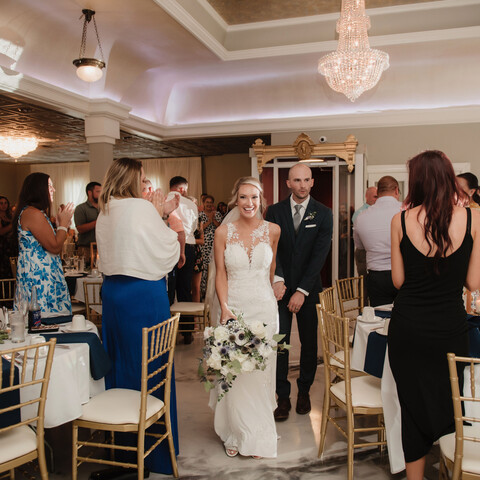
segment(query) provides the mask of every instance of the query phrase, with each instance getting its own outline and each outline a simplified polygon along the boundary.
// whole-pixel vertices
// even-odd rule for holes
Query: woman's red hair
[[[438,259],[445,256],[452,243],[448,231],[452,216],[454,206],[464,201],[465,194],[457,182],[451,161],[443,152],[435,150],[428,150],[417,155],[408,161],[409,175],[409,191],[405,203],[408,208],[420,206],[425,210],[426,215],[424,229],[425,238],[429,247],[429,255],[436,246],[434,258]]]

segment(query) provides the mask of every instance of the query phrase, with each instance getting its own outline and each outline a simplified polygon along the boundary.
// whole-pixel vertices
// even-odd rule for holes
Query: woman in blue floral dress
[[[38,172],[27,176],[22,187],[12,227],[17,231],[19,251],[17,269],[17,285],[15,297],[16,305],[21,301],[30,301],[33,287],[36,287],[42,318],[62,316],[71,314],[71,303],[61,264],[60,253],[67,234],[73,213],[73,204],[69,203],[58,212],[56,219],[57,231],[55,231],[49,218],[55,189],[48,175]]]

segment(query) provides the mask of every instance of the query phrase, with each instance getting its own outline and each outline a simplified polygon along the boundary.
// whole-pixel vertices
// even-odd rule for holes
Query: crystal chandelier
[[[382,72],[389,68],[389,57],[387,53],[370,48],[367,31],[370,27],[370,19],[365,13],[365,0],[342,0],[342,6],[340,18],[337,22],[336,30],[339,35],[339,40],[337,50],[319,59],[318,72],[325,76],[328,84],[333,90],[344,94],[353,102],[365,91],[374,87],[380,79]]]
[[[18,158],[23,156],[34,150],[38,147],[38,140],[34,137],[16,137],[0,136],[0,150],[1,150],[8,155],[14,158],[16,163]]]

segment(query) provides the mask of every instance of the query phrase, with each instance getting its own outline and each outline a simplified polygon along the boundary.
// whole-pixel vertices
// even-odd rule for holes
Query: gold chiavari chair
[[[0,472],[10,472],[10,478],[14,480],[14,468],[37,459],[42,480],[48,480],[48,475],[45,457],[44,430],[44,417],[45,405],[56,340],[52,338],[49,342],[25,346],[2,351],[2,373],[0,391],[0,395],[19,396],[14,404],[0,408],[0,415],[11,414],[22,409],[22,416],[14,419],[11,424],[0,429]],[[32,399],[32,388],[37,392]],[[44,358],[43,350],[46,350],[46,358]],[[26,400],[21,400],[24,392]],[[35,430],[29,426],[35,426]]]
[[[358,277],[351,277],[343,279],[337,279],[336,283],[339,305],[340,309],[339,314],[343,317],[355,317],[363,313],[364,301],[364,279],[363,275]]]
[[[331,313],[336,313],[337,311],[336,294],[336,290],[335,286],[333,286],[323,290],[323,291],[319,293],[320,306],[327,311]]]
[[[15,296],[16,278],[11,278],[9,279],[0,279],[0,307],[5,306],[8,308],[12,308]]]
[[[178,473],[170,419],[170,401],[172,369],[179,315],[178,314],[154,327],[142,329],[142,350],[141,391],[126,389],[110,389],[92,398],[83,408],[82,416],[73,422],[73,442],[72,479],[77,480],[78,466],[84,462],[104,464],[137,469],[138,480],[144,480],[144,459],[164,440],[168,441],[174,476],[178,478]],[[115,451],[137,451],[137,463],[130,463],[93,457],[94,452],[84,456],[80,452],[83,447],[91,448],[108,449]],[[111,438],[102,443],[79,440],[79,428],[112,432]],[[131,447],[115,444],[114,432],[135,432],[138,436],[137,447]],[[156,423],[165,426],[165,434],[148,433],[146,429]],[[145,436],[150,436],[156,439],[153,445],[145,452]],[[154,370],[152,363],[162,357],[167,359],[161,367]],[[163,401],[151,394],[164,387]]]
[[[455,427],[455,432],[441,437],[439,442],[441,451],[440,474],[440,479],[449,479],[448,472],[452,472],[451,480],[467,480],[480,479],[480,394],[475,384],[475,378],[479,376],[478,371],[480,367],[480,358],[458,357],[451,353],[447,353],[454,413]],[[461,395],[457,368],[463,368],[466,364],[470,377],[469,389],[464,387],[463,395]],[[465,413],[462,412],[462,402]]]
[[[334,425],[341,434],[347,439],[348,449],[348,480],[353,480],[354,449],[369,446],[386,446],[380,383],[380,379],[369,375],[352,378],[350,367],[350,351],[349,334],[351,319],[337,316],[316,305],[322,332],[323,351],[325,374],[325,389],[320,436],[319,457],[323,454],[328,423]],[[373,426],[363,427],[356,426],[355,420],[360,416],[376,416],[377,424]],[[345,411],[345,416],[340,417],[334,416],[335,410],[330,410],[334,405]],[[370,442],[361,437],[376,432],[378,436],[377,441]],[[333,378],[340,377],[340,381],[333,383]]]
[[[85,305],[85,310],[87,319],[96,325],[97,328],[100,334],[101,333],[102,325],[102,313],[97,312],[102,305],[101,292],[102,282],[93,282],[88,281],[83,284],[84,291]]]

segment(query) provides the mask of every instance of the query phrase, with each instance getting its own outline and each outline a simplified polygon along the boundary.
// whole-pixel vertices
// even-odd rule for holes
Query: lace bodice
[[[241,239],[236,227],[234,223],[227,224],[227,237],[225,253],[225,263],[228,276],[229,279],[241,276],[248,275],[250,279],[253,272],[257,275],[269,276],[269,270],[273,257],[273,253],[270,246],[269,227],[269,223],[263,220],[258,227],[252,231],[249,239]]]

